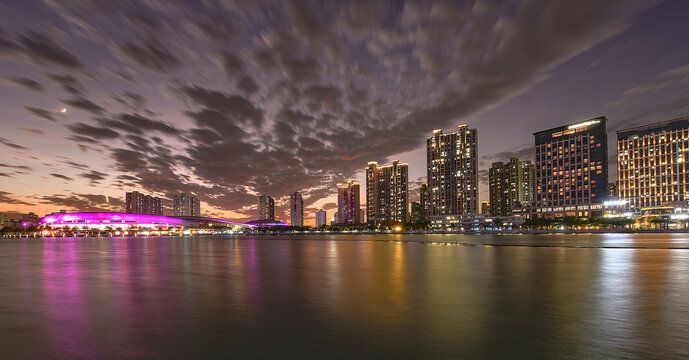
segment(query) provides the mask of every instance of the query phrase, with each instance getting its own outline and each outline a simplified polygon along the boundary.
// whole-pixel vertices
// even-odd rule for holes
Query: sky
[[[195,194],[202,200],[202,215],[241,221],[257,219],[257,195],[263,193],[276,198],[276,218],[288,221],[289,194],[298,190],[304,194],[306,224],[314,224],[314,212],[322,207],[332,215],[336,201],[336,184],[356,178],[364,185],[363,170],[371,160],[385,165],[396,159],[409,163],[411,200],[418,199],[418,185],[426,180],[425,141],[435,128],[450,132],[463,123],[479,129],[480,200],[488,200],[487,170],[491,163],[514,157],[534,160],[533,132],[599,116],[607,116],[611,182],[616,178],[615,130],[689,115],[689,1],[582,0],[574,1],[210,1],[15,0],[0,3],[0,212],[15,214],[33,211],[40,215],[62,209],[73,211],[124,211],[124,192],[136,190],[168,199],[180,192]],[[171,200],[166,201],[166,214],[171,215]]]

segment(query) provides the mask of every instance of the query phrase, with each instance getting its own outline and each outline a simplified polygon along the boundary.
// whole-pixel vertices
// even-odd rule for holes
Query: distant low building
[[[492,216],[484,214],[465,214],[463,215],[440,215],[431,217],[431,226],[434,231],[461,231],[470,232],[500,230],[515,230],[520,228],[521,224],[526,221],[526,217],[513,215],[509,216]]]

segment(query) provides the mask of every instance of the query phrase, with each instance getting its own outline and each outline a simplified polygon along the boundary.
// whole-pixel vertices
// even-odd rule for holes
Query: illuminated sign
[[[589,120],[591,121],[587,121],[571,125],[568,126],[568,129],[574,129],[587,126],[596,124],[600,122],[600,120]]]

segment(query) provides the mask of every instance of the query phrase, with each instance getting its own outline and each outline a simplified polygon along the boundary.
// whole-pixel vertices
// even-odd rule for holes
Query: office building
[[[621,200],[626,200],[632,210],[639,211],[643,208],[663,206],[667,203],[671,203],[689,200],[689,190],[686,185],[689,181],[689,167],[686,162],[689,157],[689,116],[675,119],[617,131],[618,187],[618,195]]]
[[[500,162],[494,162],[489,170],[489,192],[490,200],[489,211],[492,216],[506,216],[511,215],[513,206],[527,206],[531,204],[533,200],[534,188],[534,165],[529,161],[521,161],[517,158],[511,158],[508,163]]]
[[[275,207],[273,198],[267,195],[260,195],[258,199],[258,203],[259,219],[262,220],[275,220],[275,215],[274,207]]]
[[[567,216],[589,217],[603,215],[603,203],[607,197],[608,175],[606,117],[599,117],[588,120],[534,133],[536,153],[536,187],[535,206],[532,212],[535,217],[549,218]]]
[[[201,216],[200,205],[200,199],[194,196],[182,193],[174,196],[173,199],[173,212],[174,216],[180,216],[199,217]]]
[[[126,193],[125,210],[126,213],[134,214],[155,215],[163,216],[163,199],[134,191]]]
[[[360,203],[360,184],[356,181],[351,180],[344,184],[337,184],[338,190],[338,211],[336,214],[335,222],[345,224],[356,224],[360,223],[361,216]]]
[[[366,215],[369,224],[389,224],[397,222],[407,222],[408,200],[408,165],[395,160],[392,165],[386,166],[380,166],[375,162],[369,162],[366,171],[366,190],[367,208]]]
[[[327,224],[327,213],[325,210],[321,209],[320,210],[316,212],[316,228],[320,228],[322,226],[326,226]]]
[[[478,209],[477,129],[471,129],[466,125],[461,125],[457,132],[445,134],[440,130],[435,130],[432,136],[427,139],[427,172],[428,194],[428,216],[477,213]]]
[[[303,201],[301,192],[296,192],[290,195],[290,209],[291,221],[290,225],[292,226],[303,227]]]

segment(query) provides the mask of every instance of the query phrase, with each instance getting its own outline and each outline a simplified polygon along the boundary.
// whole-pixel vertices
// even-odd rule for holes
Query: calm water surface
[[[360,359],[365,358],[462,358],[589,359],[597,358],[689,359],[689,234],[610,235],[337,235],[158,238],[0,239],[0,357],[9,359],[244,358]]]

